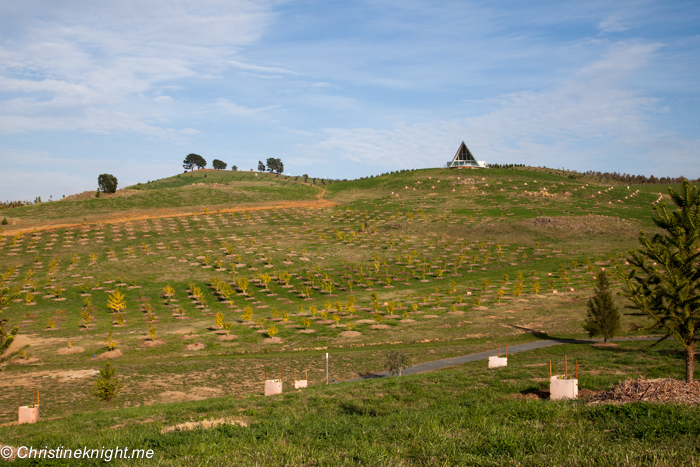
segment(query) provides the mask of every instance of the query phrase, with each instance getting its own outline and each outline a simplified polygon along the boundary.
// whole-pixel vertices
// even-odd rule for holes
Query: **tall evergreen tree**
[[[605,271],[600,271],[597,277],[597,282],[594,296],[588,301],[588,305],[587,317],[583,326],[591,338],[602,334],[605,343],[619,332],[621,325],[620,313],[614,303],[610,287],[608,276]]]
[[[640,310],[654,320],[649,329],[663,330],[666,334],[662,340],[672,335],[685,349],[686,371],[686,382],[691,383],[694,379],[695,350],[697,339],[697,333],[700,329],[700,194],[697,187],[691,187],[688,181],[684,181],[682,194],[669,187],[669,193],[677,209],[669,213],[665,202],[654,206],[655,216],[652,221],[663,231],[648,239],[642,231],[639,237],[642,247],[632,252],[629,262],[632,267],[625,277],[626,292],[632,303],[632,308]]]
[[[266,168],[265,169],[265,164],[261,161],[259,161],[258,166],[258,171],[263,172],[264,172]]]

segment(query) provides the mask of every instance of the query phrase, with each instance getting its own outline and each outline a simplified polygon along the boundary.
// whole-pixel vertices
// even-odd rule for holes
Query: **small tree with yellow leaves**
[[[113,293],[109,296],[107,305],[113,312],[118,313],[123,310],[127,308],[125,300],[124,301],[125,295],[118,290]]]

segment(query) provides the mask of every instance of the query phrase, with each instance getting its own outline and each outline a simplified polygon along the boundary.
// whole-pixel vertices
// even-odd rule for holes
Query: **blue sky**
[[[121,186],[179,173],[183,157],[191,152],[249,170],[268,157],[281,157],[287,173],[348,179],[403,168],[437,167],[451,158],[463,139],[479,160],[626,173],[700,177],[700,4],[695,1],[540,1],[415,2],[409,1],[257,1],[234,0],[85,2],[68,0],[1,2],[0,8],[0,200],[50,198],[95,189],[99,173],[114,173]]]

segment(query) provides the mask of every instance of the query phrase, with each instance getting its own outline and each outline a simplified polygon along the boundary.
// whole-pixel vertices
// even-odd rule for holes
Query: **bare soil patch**
[[[123,356],[124,352],[121,350],[111,350],[113,351],[108,351],[101,354],[95,357],[97,359],[110,359],[117,358]]]
[[[267,344],[271,344],[282,343],[283,341],[283,339],[279,337],[274,337],[270,338],[267,338],[263,339],[263,343]]]
[[[40,337],[35,334],[26,334],[18,333],[7,351],[9,353],[19,350],[22,347],[26,345],[30,345],[32,349],[56,345],[54,344],[60,343],[65,344],[66,340],[62,338]]]
[[[628,220],[615,217],[596,215],[590,215],[586,216],[545,216],[528,219],[522,221],[523,224],[537,228],[558,230],[579,235],[609,234],[611,233],[629,236],[635,236],[638,232],[638,227],[632,222]]]
[[[196,429],[207,429],[214,428],[221,425],[238,425],[244,427],[248,427],[248,422],[241,419],[231,419],[222,418],[218,419],[186,422],[175,425],[163,427],[160,432],[163,434],[173,431],[190,431]]]
[[[59,355],[70,355],[80,353],[86,350],[82,347],[78,346],[73,346],[70,348],[66,347],[59,349],[56,353]]]
[[[210,398],[222,396],[224,394],[223,389],[207,387],[196,387],[187,392],[179,391],[166,391],[159,394],[158,399],[151,402],[167,403],[174,402],[193,401],[202,400]]]
[[[154,347],[159,346],[165,344],[165,341],[161,340],[145,340],[142,344],[143,347]]]
[[[12,360],[12,363],[16,365],[26,365],[35,363],[39,361],[39,359],[37,358],[32,357],[30,358],[16,358]]]
[[[219,335],[217,339],[220,341],[228,341],[237,339],[238,336],[234,335]]]

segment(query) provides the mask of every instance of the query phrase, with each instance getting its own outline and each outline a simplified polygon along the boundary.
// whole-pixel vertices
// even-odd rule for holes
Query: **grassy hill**
[[[198,171],[137,185],[115,195],[95,199],[94,194],[3,211],[11,222],[0,241],[0,281],[21,293],[1,314],[20,329],[15,347],[31,344],[24,354],[4,366],[0,379],[0,424],[15,421],[18,393],[27,401],[32,389],[42,390],[42,417],[52,419],[31,426],[0,426],[0,444],[32,443],[74,445],[141,444],[154,447],[161,465],[240,464],[390,465],[479,464],[488,465],[697,464],[697,407],[642,405],[630,409],[533,400],[528,396],[549,388],[545,363],[567,355],[581,364],[580,388],[600,391],[631,377],[682,377],[683,355],[675,344],[626,343],[615,347],[568,345],[513,356],[508,368],[486,372],[483,362],[406,378],[325,386],[325,352],[331,354],[330,377],[339,381],[382,371],[388,350],[400,350],[417,363],[547,338],[584,338],[585,306],[600,268],[624,267],[626,250],[636,247],[639,230],[653,231],[652,207],[667,187],[597,185],[541,168],[470,170],[435,169],[408,171],[340,183],[246,172]],[[89,392],[97,369],[111,361],[127,384],[108,412]],[[308,371],[310,389],[261,400],[263,373],[282,367],[287,380]],[[223,425],[191,431],[160,430],[200,419],[226,421]],[[641,336],[644,317],[624,314],[622,336]],[[112,313],[107,302],[123,293],[126,309]],[[110,332],[117,348],[106,350]],[[619,308],[626,306],[623,296],[614,296]]]
[[[209,170],[205,169],[132,186],[112,194],[103,194],[98,198],[91,192],[53,202],[48,202],[15,208],[4,212],[10,223],[6,230],[10,231],[28,230],[49,224],[64,224],[110,222],[119,218],[158,217],[187,214],[206,208],[213,211],[229,210],[235,207],[253,207],[280,201],[292,202],[314,200],[322,189],[303,183],[303,178],[276,176],[272,174]]]

